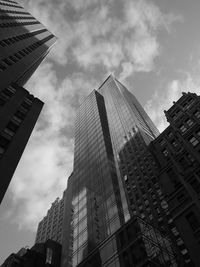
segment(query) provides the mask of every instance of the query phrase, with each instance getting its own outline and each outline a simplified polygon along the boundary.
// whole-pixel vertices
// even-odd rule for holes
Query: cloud
[[[53,1],[35,0],[37,1],[26,0],[23,5],[50,30],[58,37],[58,42],[50,54],[50,58],[58,64],[66,65],[69,62],[73,62],[85,70],[92,71],[96,65],[104,67],[106,71],[115,72],[122,66],[122,70],[120,76],[125,79],[135,72],[153,70],[155,66],[154,60],[160,53],[160,46],[158,38],[159,32],[164,29],[170,32],[170,28],[173,22],[180,21],[180,17],[171,13],[167,14],[163,14],[159,8],[153,2],[142,0],[124,1],[118,9],[115,7],[119,6],[118,1],[112,0],[105,0],[99,1],[95,0]]]
[[[148,71],[153,69],[153,62],[155,58],[159,53],[159,46],[156,37],[156,29],[162,24],[163,18],[161,13],[158,8],[143,1],[142,0],[143,5],[139,4],[141,1],[134,1],[134,3],[127,1],[124,5],[124,12],[121,12],[121,16],[118,17],[114,15],[110,6],[106,5],[92,11],[89,16],[83,16],[81,21],[77,22],[78,28],[77,36],[80,40],[72,50],[75,58],[78,63],[85,68],[100,64],[105,66],[108,70],[112,71],[122,64],[122,67],[133,65],[133,68],[129,68],[129,72],[127,76],[131,74],[130,69],[137,71]],[[123,74],[127,69],[123,69]],[[144,7],[146,11],[142,11]]]
[[[79,0],[75,0],[73,1],[69,0],[68,2],[76,11],[80,11],[81,10],[82,12],[83,8],[85,10],[92,6],[93,5],[94,5],[99,1],[97,0],[84,0],[86,1]]]
[[[120,77],[122,81],[128,77],[135,72],[139,72],[143,71],[148,72],[154,70],[155,66],[155,59],[159,56],[160,52],[160,46],[158,38],[159,32],[164,29],[169,33],[172,23],[179,21],[181,17],[170,13],[168,14],[163,14],[159,8],[153,2],[149,1],[142,0],[140,1],[126,1],[126,4],[124,5],[125,23],[123,26],[124,33],[123,33],[125,41],[124,47],[125,51],[124,52],[126,61],[122,63],[122,70],[120,74]]]

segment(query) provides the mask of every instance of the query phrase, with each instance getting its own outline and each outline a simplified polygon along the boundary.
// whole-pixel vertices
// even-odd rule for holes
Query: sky
[[[199,18],[200,0],[74,0],[18,0],[22,5],[51,31],[59,39],[48,56],[25,86],[33,94],[46,103],[11,182],[5,197],[0,207],[0,264],[13,252],[17,252],[21,247],[33,245],[38,222],[44,217],[51,204],[57,197],[61,197],[67,183],[67,179],[73,168],[74,122],[76,111],[81,102],[93,89],[97,89],[109,74],[113,74],[121,82],[136,96],[160,131],[164,130],[168,125],[163,112],[171,107],[174,102],[181,96],[181,92],[200,92],[200,36],[199,32],[200,22]]]

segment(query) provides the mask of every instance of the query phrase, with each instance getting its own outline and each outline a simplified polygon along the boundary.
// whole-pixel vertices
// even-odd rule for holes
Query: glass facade
[[[73,185],[73,197],[72,201],[73,219],[72,225],[73,229],[73,244],[72,265],[75,266],[93,249],[103,240],[119,228],[124,221],[124,217],[122,211],[122,205],[118,188],[119,188],[112,146],[109,131],[104,101],[103,97],[96,91],[94,90],[87,98],[80,107],[77,115],[75,127],[75,151],[74,162]]]
[[[159,267],[163,266],[178,267],[172,247],[170,240],[165,236],[161,235],[159,231],[154,228],[138,217],[130,220],[125,224],[117,231],[98,246],[83,262],[78,265],[78,267],[88,267],[92,266],[99,267],[124,267],[143,266],[147,267],[154,266],[154,267],[159,266]]]

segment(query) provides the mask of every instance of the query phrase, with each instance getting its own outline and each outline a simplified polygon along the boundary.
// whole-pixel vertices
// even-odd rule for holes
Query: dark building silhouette
[[[17,253],[14,253],[9,256],[1,266],[4,267],[60,267],[61,247],[61,245],[54,241],[49,239],[44,243],[38,243],[34,245],[31,249],[23,248]]]
[[[0,78],[1,82],[0,87],[0,171],[1,175],[0,186],[0,204],[2,200],[25,147],[42,108],[43,103],[25,90],[22,86],[26,83],[48,53],[51,47],[55,42],[55,37],[39,22],[29,13],[15,1],[5,0],[0,0]]]
[[[61,266],[67,267],[80,265],[81,266],[134,266],[128,247],[126,261],[121,256],[125,248],[117,247],[115,258],[109,259],[109,264],[103,261],[104,256],[100,252],[105,240],[108,240],[127,225],[133,221],[133,229],[136,218],[150,226],[153,232],[157,231],[158,235],[169,241],[168,247],[174,256],[170,260],[166,257],[166,267],[170,261],[171,266],[193,266],[188,252],[181,238],[177,239],[173,232],[178,231],[172,223],[169,210],[158,182],[158,172],[155,161],[148,149],[149,143],[160,134],[142,107],[133,95],[117,80],[113,76],[109,76],[98,90],[94,90],[81,104],[77,113],[75,125],[75,141],[74,170],[69,185],[68,225],[69,229],[64,232],[63,240],[68,240],[65,244],[65,249],[69,248],[68,253],[63,259]],[[138,266],[148,266],[148,255],[144,263],[137,262]],[[149,253],[147,247],[143,245],[146,255]],[[161,266],[159,260],[155,266]],[[91,261],[90,255],[95,255]],[[140,234],[134,238],[139,238]]]
[[[169,210],[171,214],[173,223],[177,227],[174,230],[174,235],[183,240],[196,267],[199,266],[200,262],[200,189],[200,97],[192,93],[183,93],[182,97],[167,111],[165,111],[167,119],[170,124],[150,145],[150,149],[156,160],[159,167],[159,179],[165,198],[169,205]],[[176,231],[177,228],[179,232]]]
[[[0,91],[0,170],[1,174],[0,189],[0,202],[1,202],[7,189],[13,174],[21,156],[30,136],[34,126],[37,120],[43,105],[43,102],[31,95],[28,91],[21,87],[16,84],[13,84]]]

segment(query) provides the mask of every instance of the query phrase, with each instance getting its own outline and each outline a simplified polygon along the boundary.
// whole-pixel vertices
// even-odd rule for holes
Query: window
[[[194,147],[198,145],[199,141],[193,136],[189,139],[189,141],[192,145]]]
[[[200,227],[198,219],[195,213],[193,212],[191,212],[187,214],[186,217],[187,220],[190,225],[190,226],[194,232],[195,231]]]
[[[17,63],[18,59],[17,59],[13,56],[8,57],[11,59],[9,60],[11,60],[15,63]]]
[[[14,56],[20,60],[22,57],[19,53],[15,53]]]
[[[181,250],[182,255],[184,255],[188,253],[187,249],[182,249],[184,250]]]
[[[194,162],[195,160],[192,156],[191,154],[187,153],[186,155],[190,163]]]
[[[9,88],[5,88],[3,92],[6,96],[10,97],[14,94],[13,93]]]
[[[178,144],[174,139],[172,142],[173,147],[177,147],[178,145]]]
[[[11,132],[13,132],[13,134],[17,131],[18,127],[18,124],[17,124],[12,121],[11,120],[8,124],[6,129]]]
[[[185,202],[186,198],[185,194],[184,193],[180,193],[177,197],[178,202],[181,204],[181,203]]]
[[[162,151],[162,152],[166,158],[169,154],[168,151],[166,149]]]
[[[161,146],[165,144],[166,143],[164,139],[163,139],[159,142]]]
[[[10,66],[14,63],[12,61],[8,59],[4,59],[3,62]]]
[[[5,133],[11,136],[14,136],[14,132],[11,130],[7,128],[5,128],[4,131]]]
[[[13,95],[16,91],[16,89],[14,87],[10,86],[9,87],[8,85],[7,90],[13,93]]]
[[[195,192],[198,194],[200,193],[200,184],[196,177],[192,177],[190,183],[190,184]]]
[[[9,140],[5,137],[2,135],[0,135],[0,145],[2,148],[6,148],[10,140]]]
[[[179,163],[183,169],[187,169],[189,164],[185,157],[181,157],[183,158],[180,158],[178,162],[179,162]]]
[[[179,234],[179,233],[176,227],[174,227],[171,229],[173,234],[176,236],[180,235]]]
[[[46,259],[46,263],[51,264],[52,262],[52,258],[53,252],[51,248],[47,248]]]
[[[186,122],[188,125],[189,126],[193,125],[194,122],[190,119],[186,120]]]
[[[129,180],[128,179],[127,175],[125,175],[124,178],[125,181]]]
[[[13,123],[19,125],[22,121],[22,120],[14,115],[12,119]]]
[[[19,119],[23,120],[24,119],[26,114],[25,114],[18,110],[15,114],[15,118],[16,117]]]
[[[186,129],[185,125],[181,125],[179,128],[183,134],[185,131],[187,131],[187,127]]]
[[[3,96],[5,95],[0,95],[0,105],[2,106],[6,103],[8,99],[5,97]]]
[[[173,169],[169,169],[167,172],[167,174],[171,183],[175,186],[173,187],[177,187],[176,188],[180,186],[180,182],[178,178],[178,176],[174,170]]]
[[[30,106],[29,102],[25,101],[23,101],[21,105],[21,106],[27,110],[30,109],[31,106]]]
[[[196,133],[199,137],[200,135],[200,131],[199,129]]]
[[[4,148],[0,146],[0,158],[5,151],[5,149]]]
[[[173,135],[170,131],[170,133],[168,133],[168,137],[170,138],[174,136]]]
[[[0,71],[2,71],[6,70],[6,66],[4,64],[0,63]]]
[[[25,102],[30,105],[32,105],[33,102],[32,99],[26,97],[24,100],[24,102]]]
[[[200,111],[198,110],[193,113],[196,118],[200,118]]]

